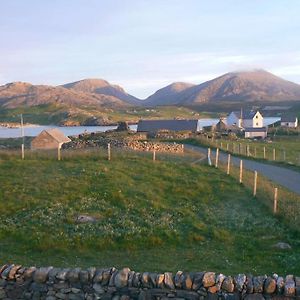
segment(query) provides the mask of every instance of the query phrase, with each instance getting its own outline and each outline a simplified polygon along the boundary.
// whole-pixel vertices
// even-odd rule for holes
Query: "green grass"
[[[217,113],[199,112],[189,108],[170,106],[166,106],[154,108],[135,107],[131,107],[127,109],[114,109],[92,106],[70,107],[66,107],[62,105],[51,104],[21,107],[13,109],[1,109],[0,114],[0,123],[20,123],[20,115],[23,114],[24,122],[26,123],[46,125],[53,124],[64,124],[67,122],[74,125],[85,124],[85,121],[93,117],[101,119],[107,123],[114,123],[122,121],[135,122],[142,118],[153,119],[164,119],[185,118],[189,119],[194,118],[207,117],[216,117]]]
[[[264,203],[252,198],[249,191],[219,170],[203,165],[193,163],[198,157],[189,154],[185,156],[170,156],[157,154],[158,161],[153,162],[150,154],[112,152],[112,161],[106,161],[106,152],[98,151],[62,152],[63,161],[55,161],[55,153],[49,154],[26,153],[26,160],[22,162],[14,152],[0,152],[0,263],[11,262],[29,265],[79,266],[128,266],[138,271],[212,270],[231,274],[240,272],[263,273],[300,273],[300,237],[298,233],[291,230],[278,219],[271,215]],[[95,224],[76,224],[74,218],[79,214],[89,214],[98,219]],[[293,246],[291,251],[276,250],[271,246],[280,241],[288,242]]]

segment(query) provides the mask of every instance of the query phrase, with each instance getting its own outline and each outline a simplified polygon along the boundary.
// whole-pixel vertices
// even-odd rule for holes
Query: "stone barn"
[[[39,135],[32,140],[31,145],[31,149],[35,150],[42,149],[56,149],[60,148],[63,144],[71,141],[69,138],[64,135],[64,133],[59,130],[55,128],[51,129],[42,131]]]

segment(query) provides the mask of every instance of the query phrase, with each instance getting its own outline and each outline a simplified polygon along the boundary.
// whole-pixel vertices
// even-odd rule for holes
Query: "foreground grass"
[[[82,266],[129,266],[136,270],[161,271],[181,269],[186,270],[212,270],[227,273],[250,272],[255,274],[275,272],[286,273],[300,273],[300,235],[286,227],[270,214],[268,209],[259,201],[251,197],[249,192],[221,171],[205,166],[193,164],[195,157],[175,157],[157,156],[161,161],[152,162],[150,155],[128,154],[113,153],[112,161],[105,160],[105,153],[99,152],[79,155],[64,154],[64,161],[57,161],[51,156],[32,156],[23,162],[12,155],[0,154],[0,216],[0,263],[9,261],[29,265]],[[87,214],[97,218],[97,223],[78,224],[74,221],[78,214]],[[288,251],[278,250],[271,246],[280,241],[287,242],[293,247]]]

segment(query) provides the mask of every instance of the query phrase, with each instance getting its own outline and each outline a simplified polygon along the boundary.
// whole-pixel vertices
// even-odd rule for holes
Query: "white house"
[[[258,111],[244,111],[240,110],[242,111],[234,111],[229,114],[227,118],[227,125],[231,126],[235,125],[241,128],[262,128],[263,126],[263,118],[262,114]]]
[[[245,138],[260,138],[265,139],[267,136],[267,127],[262,127],[258,128],[252,127],[250,128],[245,128]]]
[[[298,125],[298,118],[296,116],[292,116],[286,115],[287,116],[282,116],[281,119],[281,126],[283,127],[296,128]]]

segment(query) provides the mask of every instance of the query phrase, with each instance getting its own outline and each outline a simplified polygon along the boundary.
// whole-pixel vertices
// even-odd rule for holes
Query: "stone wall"
[[[147,141],[143,141],[132,139],[117,139],[106,137],[99,137],[96,139],[87,139],[89,140],[77,139],[63,145],[63,149],[80,149],[92,147],[106,147],[110,143],[111,147],[129,149],[139,151],[152,151],[174,153],[184,153],[184,147],[182,144],[172,143],[163,143]]]
[[[300,299],[300,277],[289,275],[284,278],[275,274],[271,276],[258,276],[254,277],[241,274],[232,277],[210,272],[197,272],[189,273],[179,271],[175,274],[169,273],[140,273],[132,271],[128,268],[120,270],[113,268],[100,269],[92,268],[85,270],[79,268],[73,269],[63,269],[50,267],[38,268],[32,267],[26,268],[19,265],[5,265],[0,268],[0,299],[10,300],[17,299],[44,299],[48,300],[63,299],[77,300],[84,299],[101,299],[128,300],[132,299],[143,300],[157,299],[165,300],[169,299],[180,300],[186,299],[191,300],[237,300],[241,299],[250,300],[279,299]]]

